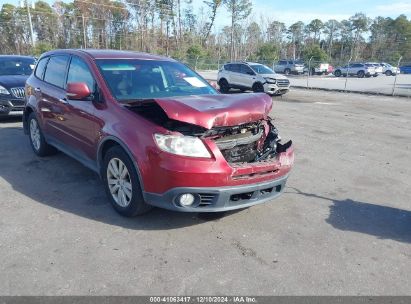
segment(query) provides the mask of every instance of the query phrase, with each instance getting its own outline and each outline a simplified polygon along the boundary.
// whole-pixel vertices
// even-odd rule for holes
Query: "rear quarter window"
[[[35,74],[36,77],[42,80],[44,75],[45,68],[49,59],[49,57],[44,57],[46,58],[42,58],[38,63],[36,67]]]

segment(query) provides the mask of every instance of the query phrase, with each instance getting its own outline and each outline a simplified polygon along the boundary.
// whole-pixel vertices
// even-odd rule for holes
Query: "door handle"
[[[68,102],[66,98],[60,98],[59,101],[60,102],[64,104],[68,104]]]
[[[35,88],[34,91],[37,92],[41,92],[41,89],[39,88]]]

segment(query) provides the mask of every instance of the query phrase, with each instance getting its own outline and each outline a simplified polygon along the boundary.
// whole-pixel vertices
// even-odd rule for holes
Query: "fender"
[[[139,180],[141,188],[144,194],[144,185],[143,181],[138,164],[135,158],[125,143],[124,143],[118,138],[114,136],[110,135],[108,135],[101,140],[98,146],[96,160],[97,158],[97,167],[100,178],[103,178],[103,174],[101,166],[102,160],[103,162],[102,155],[102,149],[105,143],[109,140],[113,141],[120,145],[127,154],[131,160],[136,170]]]

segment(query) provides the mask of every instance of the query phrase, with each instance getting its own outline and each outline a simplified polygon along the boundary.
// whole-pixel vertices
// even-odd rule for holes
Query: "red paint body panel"
[[[250,93],[249,94],[227,95],[220,94],[216,95],[189,96],[179,97],[175,99],[168,98],[155,100],[166,113],[169,118],[201,126],[208,129],[214,127],[239,125],[267,118],[268,114],[272,108],[272,100],[267,94],[263,93],[258,94]]]
[[[115,100],[95,63],[95,59],[108,58],[125,58],[155,60],[174,60],[164,57],[139,53],[102,50],[60,50],[46,53],[41,57],[63,54],[80,57],[89,67],[100,90],[102,102],[71,100],[65,105],[57,100],[65,97],[65,89],[54,87],[31,75],[26,84],[27,100],[27,107],[33,109],[39,118],[40,124],[46,135],[53,136],[77,153],[83,155],[85,159],[99,168],[99,148],[106,138],[114,138],[128,149],[139,170],[145,192],[156,193],[163,193],[175,187],[219,187],[247,185],[273,180],[289,174],[294,156],[293,147],[268,162],[237,165],[232,165],[227,162],[214,142],[208,138],[203,141],[212,155],[212,159],[204,159],[179,156],[162,151],[157,146],[153,137],[154,133],[169,133],[166,129],[129,110]],[[169,118],[201,126],[208,129],[220,126],[233,126],[267,118],[272,106],[272,99],[267,94],[247,94],[225,95],[213,95],[193,96],[173,98],[160,98],[154,99],[166,113]],[[40,88],[42,93],[35,93],[35,88]]]

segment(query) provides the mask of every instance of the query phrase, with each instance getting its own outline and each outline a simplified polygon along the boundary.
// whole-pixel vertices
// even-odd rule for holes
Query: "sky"
[[[339,21],[348,18],[358,12],[362,12],[372,18],[377,16],[390,17],[394,18],[404,13],[408,18],[411,18],[411,0],[293,0],[289,1],[279,0],[252,0],[253,6],[253,11],[251,17],[258,21],[261,16],[268,17],[272,20],[277,20],[283,22],[288,26],[295,22],[300,21],[307,23],[316,18],[326,21],[330,19],[335,19]],[[217,15],[216,26],[216,30],[230,24],[230,18],[228,13],[223,7]],[[204,0],[193,0],[193,6],[196,12],[202,5]],[[0,6],[5,3],[11,3],[19,6],[20,0],[0,0]],[[45,0],[53,4],[54,0]],[[98,0],[86,0],[98,3]]]

